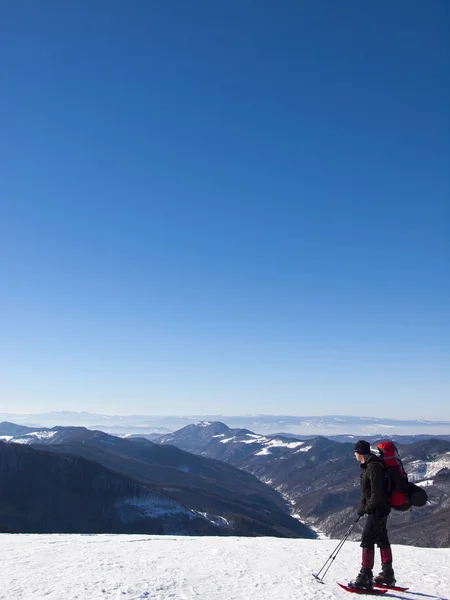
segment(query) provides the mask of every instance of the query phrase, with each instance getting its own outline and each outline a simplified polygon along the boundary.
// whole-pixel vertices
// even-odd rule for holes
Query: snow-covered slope
[[[446,452],[445,454],[434,457],[429,460],[416,460],[408,463],[408,475],[410,481],[419,482],[427,481],[437,474],[445,470],[450,471],[450,452]]]
[[[59,432],[56,430],[41,430],[39,431],[34,431],[29,433],[25,433],[13,436],[0,436],[4,441],[23,444],[34,444],[49,440],[55,436]]]
[[[0,535],[0,551],[3,558],[0,600],[106,600],[111,599],[190,600],[324,600],[352,598],[335,584],[336,579],[345,582],[357,574],[361,550],[356,542],[347,542],[325,578],[326,585],[319,585],[313,577],[336,547],[336,540],[290,540],[275,538],[207,538],[122,535]],[[450,593],[450,549],[429,549],[395,546],[393,550],[398,583],[409,587],[411,592],[386,594],[386,598],[448,600]]]

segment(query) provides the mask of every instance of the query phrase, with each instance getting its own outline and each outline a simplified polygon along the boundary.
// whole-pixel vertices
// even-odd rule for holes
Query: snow
[[[282,448],[295,449],[304,446],[306,442],[302,441],[287,442],[277,439],[269,439],[265,444],[265,437],[261,440],[254,440],[244,441],[244,443],[252,443],[253,441],[257,441],[264,444],[265,448],[255,454],[255,456],[267,455],[271,454],[270,448]],[[306,451],[312,448],[311,446],[300,449],[300,451]]]
[[[291,442],[283,442],[279,440],[272,440],[268,445],[272,447],[284,447],[288,448],[293,449],[297,448],[301,446],[304,446],[305,442],[301,441]]]
[[[46,439],[50,439],[58,433],[57,431],[41,431],[31,432],[27,433],[22,436],[16,436],[10,437],[9,441],[13,443],[22,444],[28,444],[35,443],[40,440]],[[6,435],[2,438],[5,439]]]
[[[318,572],[336,547],[338,540],[316,540],[265,538],[152,536],[142,535],[16,535],[0,534],[0,550],[3,557],[0,600],[138,600],[325,600],[354,598],[335,584],[336,579],[345,583],[359,571],[361,551],[358,542],[346,542],[325,578],[325,585],[318,584],[311,574]],[[450,549],[436,549],[394,546],[393,550],[396,574],[399,585],[409,586],[411,591],[400,594],[392,591],[385,598],[448,600],[450,593]],[[376,570],[380,566],[377,554]]]
[[[253,455],[257,456],[267,455],[271,454],[269,448],[264,448],[258,452]]]
[[[230,442],[248,444],[259,443],[265,447],[254,455],[256,456],[268,455],[271,454],[270,449],[275,447],[282,448],[295,449],[304,446],[306,442],[302,441],[296,441],[288,442],[280,439],[270,438],[259,435],[247,433],[246,436],[251,439],[236,439],[235,436],[222,439],[219,442],[225,444]],[[306,451],[312,448],[309,446],[301,451]],[[221,436],[212,436],[216,438]]]
[[[295,453],[302,452],[306,452],[312,449],[312,446],[310,445],[308,446],[304,446],[298,449]]]
[[[409,462],[407,465],[407,469],[409,480],[416,482],[424,479],[428,479],[433,477],[443,469],[450,469],[450,452],[448,452],[434,460],[426,461],[417,460]]]
[[[37,438],[38,439],[47,439],[51,438],[57,434],[59,432],[55,431],[38,431],[36,432],[31,432],[27,434],[28,436]]]
[[[30,437],[22,437],[18,438],[14,437],[14,438],[10,440],[10,443],[20,444],[27,445],[37,441]]]
[[[240,440],[241,443],[249,444],[254,443],[264,443],[269,441],[269,438],[266,437],[261,435],[247,433],[246,436],[251,439],[244,440]]]
[[[228,520],[225,518],[221,516],[214,516],[208,513],[198,511],[194,511],[198,514],[202,516],[210,522],[215,525],[220,526],[218,525],[225,526],[231,528],[233,528],[233,524]]]

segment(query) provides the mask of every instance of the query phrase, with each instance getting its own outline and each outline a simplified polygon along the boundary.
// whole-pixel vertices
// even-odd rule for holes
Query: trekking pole
[[[348,538],[361,517],[359,515],[356,520],[352,523],[342,539],[334,550],[329,557],[317,574],[312,573],[316,580],[320,583],[324,583],[323,580],[331,565],[344,544]],[[319,575],[324,571],[322,576]]]

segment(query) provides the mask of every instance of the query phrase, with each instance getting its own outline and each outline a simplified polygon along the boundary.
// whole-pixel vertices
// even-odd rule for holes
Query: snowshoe
[[[351,593],[354,593],[362,595],[383,595],[388,592],[388,589],[373,589],[356,588],[349,585],[345,585],[338,582],[336,583],[343,589]]]

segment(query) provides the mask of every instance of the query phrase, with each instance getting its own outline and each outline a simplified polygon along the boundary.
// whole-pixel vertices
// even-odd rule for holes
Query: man
[[[361,499],[358,511],[359,516],[367,515],[367,519],[363,530],[361,542],[362,552],[362,567],[357,577],[350,585],[362,589],[372,589],[374,584],[372,571],[374,563],[374,547],[376,542],[380,550],[382,566],[382,571],[375,579],[376,584],[395,585],[394,572],[392,566],[392,554],[386,526],[390,508],[388,488],[388,479],[384,465],[381,459],[371,452],[369,441],[360,440],[355,444],[354,451],[356,460],[361,463]]]

